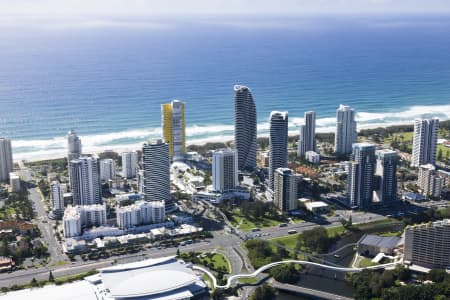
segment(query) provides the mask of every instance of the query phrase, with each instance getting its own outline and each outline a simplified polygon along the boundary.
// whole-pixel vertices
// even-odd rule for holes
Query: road
[[[63,253],[62,246],[56,239],[52,226],[53,226],[48,217],[43,203],[42,202],[41,195],[37,188],[32,184],[31,185],[32,178],[30,170],[24,166],[22,160],[19,164],[20,168],[20,172],[22,180],[26,182],[26,186],[29,192],[29,198],[32,203],[34,209],[36,213],[36,217],[34,223],[37,225],[41,232],[44,240],[48,248],[50,255],[50,260],[49,264],[61,261],[68,261],[68,259]]]

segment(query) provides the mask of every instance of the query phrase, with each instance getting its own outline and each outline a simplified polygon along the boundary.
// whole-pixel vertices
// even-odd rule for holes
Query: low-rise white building
[[[315,164],[319,164],[320,162],[320,154],[314,151],[307,151],[305,154],[305,159],[309,162]]]
[[[67,238],[80,236],[82,232],[81,229],[81,220],[80,211],[75,209],[74,208],[73,210],[71,206],[65,210],[63,220],[63,232],[65,237]]]
[[[81,235],[82,231],[82,228],[88,228],[94,226],[101,226],[107,224],[106,209],[106,204],[93,204],[95,205],[73,206],[69,206],[65,209],[63,219],[63,231],[65,237],[73,237]]]
[[[10,188],[11,192],[19,192],[21,189],[20,177],[15,173],[11,172],[12,173],[9,173],[10,184]]]
[[[119,229],[126,229],[137,226],[164,222],[165,218],[165,206],[163,201],[153,201],[149,202],[143,201],[139,201],[134,204],[129,206],[119,207],[116,208],[117,222]]]
[[[326,203],[322,201],[314,201],[312,202],[306,202],[305,205],[306,209],[311,212],[317,214],[315,213],[320,213],[327,212],[329,208],[327,203]]]

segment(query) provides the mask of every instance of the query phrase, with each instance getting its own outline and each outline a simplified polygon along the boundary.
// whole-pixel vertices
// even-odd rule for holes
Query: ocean
[[[160,104],[176,98],[186,102],[187,143],[191,144],[233,139],[233,84],[241,84],[251,87],[257,109],[259,135],[267,134],[269,113],[273,110],[289,111],[290,133],[295,133],[305,111],[316,110],[318,132],[334,131],[336,109],[341,103],[355,107],[359,128],[411,123],[414,118],[435,116],[444,119],[450,119],[450,18],[445,16],[427,17],[412,17],[400,19],[394,17],[290,18],[262,18],[250,21],[201,19],[193,20],[150,20],[79,23],[47,23],[34,26],[0,26],[0,136],[11,137],[15,159],[34,159],[65,156],[66,148],[65,134],[72,128],[80,135],[85,153],[111,149],[136,149],[147,139],[160,136]]]

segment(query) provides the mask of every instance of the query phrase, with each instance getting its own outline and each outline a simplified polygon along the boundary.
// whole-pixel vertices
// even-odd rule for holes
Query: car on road
[[[286,223],[283,223],[279,224],[279,227],[286,227],[289,225]]]
[[[260,231],[260,228],[256,227],[254,228],[252,228],[252,232],[255,232]]]
[[[293,229],[292,229],[288,231],[288,234],[296,234],[297,232],[297,230]]]

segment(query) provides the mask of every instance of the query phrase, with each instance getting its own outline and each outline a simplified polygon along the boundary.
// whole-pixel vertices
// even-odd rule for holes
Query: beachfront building
[[[169,153],[172,161],[179,161],[185,159],[186,149],[185,117],[185,103],[181,101],[177,100],[173,100],[172,102],[163,104],[161,105],[162,119],[162,135],[165,141],[169,146]]]
[[[352,159],[348,179],[350,206],[353,208],[358,208],[364,210],[368,209],[372,203],[373,197],[374,175],[376,166],[375,147],[374,145],[367,143],[357,143],[353,145]]]
[[[299,177],[289,168],[277,168],[274,173],[274,190],[273,194],[274,204],[281,212],[286,212],[298,209],[298,204],[297,189]]]
[[[336,115],[336,124],[335,145],[335,149],[336,154],[347,154],[352,153],[352,145],[357,142],[357,130],[356,132],[357,125],[355,120],[356,112],[351,107],[341,104],[337,110]]]
[[[13,161],[11,145],[11,140],[6,138],[0,138],[0,180],[1,182],[8,181],[9,177],[9,175],[13,170]]]
[[[123,152],[121,156],[122,158],[122,175],[123,177],[128,179],[136,177],[137,167],[138,156],[137,152],[133,151],[129,151],[131,152]]]
[[[144,183],[144,199],[147,201],[165,201],[169,202],[171,198],[170,193],[170,168],[169,145],[161,139],[153,139],[143,145],[143,168],[144,172],[143,177]]]
[[[101,180],[107,182],[115,178],[115,161],[112,159],[101,159],[100,162],[100,176]]]
[[[70,162],[71,160],[78,159],[82,154],[82,148],[81,139],[79,138],[74,130],[70,130],[68,133],[67,137],[68,149],[68,161]]]
[[[448,269],[450,266],[450,219],[445,219],[443,220],[416,225],[408,226],[405,229],[404,256],[404,262],[428,268]]]
[[[67,191],[67,188],[65,184],[61,184],[61,183],[57,181],[53,181],[50,185],[51,199],[52,207],[52,211],[53,215],[57,218],[61,218],[64,212],[64,193],[68,192]]]
[[[213,184],[213,189],[218,192],[223,193],[234,191],[238,185],[238,158],[236,153],[237,152],[229,149],[225,149],[213,152],[212,170]]]
[[[417,184],[422,194],[423,195],[429,197],[440,197],[441,193],[442,185],[443,180],[439,174],[436,170],[435,166],[431,164],[427,164],[419,166]]]
[[[136,226],[152,224],[157,223],[163,223],[165,219],[165,207],[164,202],[160,201],[153,201],[149,202],[143,201],[139,201],[132,205],[121,207],[116,207],[117,220],[117,224],[119,228],[125,230]]]
[[[390,205],[394,203],[397,199],[397,177],[396,173],[397,171],[398,157],[396,151],[388,150],[384,149],[376,151],[376,156],[377,160],[375,173],[378,185],[376,190],[374,192],[373,196],[376,203],[384,205]]]
[[[248,87],[240,85],[234,85],[234,104],[235,109],[234,120],[234,139],[238,160],[238,170],[253,170],[256,166],[257,135],[257,119],[255,103],[254,102],[251,91]]]
[[[435,164],[436,156],[437,142],[439,127],[439,119],[435,118],[430,119],[416,119],[414,122],[414,130],[413,145],[411,162],[411,166],[419,167],[420,165],[431,164]]]
[[[93,157],[80,157],[80,158],[69,161],[69,169],[70,183],[73,200],[73,205],[87,205],[102,203],[101,186],[98,158]]]
[[[315,126],[316,128],[316,114],[313,110],[308,112],[305,112],[304,116],[304,120],[305,124],[300,125],[300,131],[298,144],[297,155],[301,157],[304,157],[308,151],[316,151]]]
[[[269,189],[273,191],[274,187],[274,174],[275,170],[279,168],[283,168],[287,167],[288,157],[288,112],[272,111],[269,118],[270,128],[269,143],[270,147],[269,168]]]

